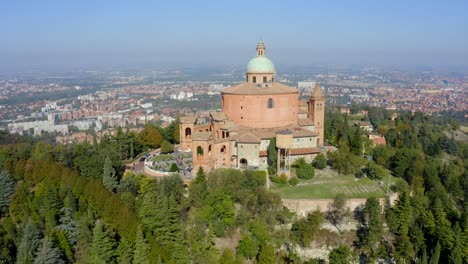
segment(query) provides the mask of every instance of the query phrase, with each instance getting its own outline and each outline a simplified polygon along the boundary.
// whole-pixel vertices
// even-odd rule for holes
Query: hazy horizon
[[[372,1],[342,1],[330,3],[310,1],[291,1],[282,4],[263,1],[210,2],[206,1],[189,2],[145,1],[138,2],[110,1],[77,1],[12,1],[0,3],[0,33],[3,37],[0,43],[0,70],[96,67],[141,67],[146,65],[154,67],[206,67],[218,65],[236,67],[244,66],[255,54],[255,46],[261,37],[267,46],[267,54],[275,64],[291,66],[298,65],[316,66],[325,65],[364,65],[368,64],[385,65],[468,68],[468,17],[465,13],[468,8],[467,2],[394,1],[387,3]]]

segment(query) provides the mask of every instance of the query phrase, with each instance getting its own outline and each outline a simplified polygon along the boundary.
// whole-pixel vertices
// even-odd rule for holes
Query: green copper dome
[[[275,73],[275,69],[274,65],[271,60],[266,57],[262,56],[258,56],[252,59],[251,59],[247,65],[247,73]]]

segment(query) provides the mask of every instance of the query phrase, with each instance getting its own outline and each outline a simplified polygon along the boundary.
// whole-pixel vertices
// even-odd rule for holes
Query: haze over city
[[[335,1],[331,3],[323,1],[241,1],[141,1],[137,3],[125,1],[3,1],[0,5],[0,33],[2,37],[0,44],[0,70],[56,69],[72,69],[80,67],[182,67],[205,66],[242,66],[252,53],[252,45],[262,38],[268,44],[269,56],[280,66],[319,65],[376,65],[442,67],[449,69],[466,69],[468,65],[468,34],[462,34],[468,28],[467,1],[461,1],[351,1]]]

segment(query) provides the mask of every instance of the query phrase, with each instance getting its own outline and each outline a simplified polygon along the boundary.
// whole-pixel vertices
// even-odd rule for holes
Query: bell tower
[[[316,82],[313,93],[309,100],[309,117],[314,123],[315,130],[318,134],[318,145],[323,145],[324,135],[324,125],[325,103],[325,98],[321,89],[320,85]]]

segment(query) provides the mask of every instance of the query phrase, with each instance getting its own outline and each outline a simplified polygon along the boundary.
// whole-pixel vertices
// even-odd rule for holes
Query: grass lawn
[[[343,194],[348,198],[359,198],[380,197],[384,197],[388,179],[382,179],[383,185],[381,188],[379,180],[373,180],[366,178],[357,179],[352,175],[341,175],[334,171],[329,169],[326,169],[322,171],[316,170],[316,174],[313,179],[307,180],[301,180],[297,186],[272,186],[271,191],[279,194],[282,198],[299,199],[335,198],[337,194]],[[392,177],[390,179],[390,185],[402,179]]]

